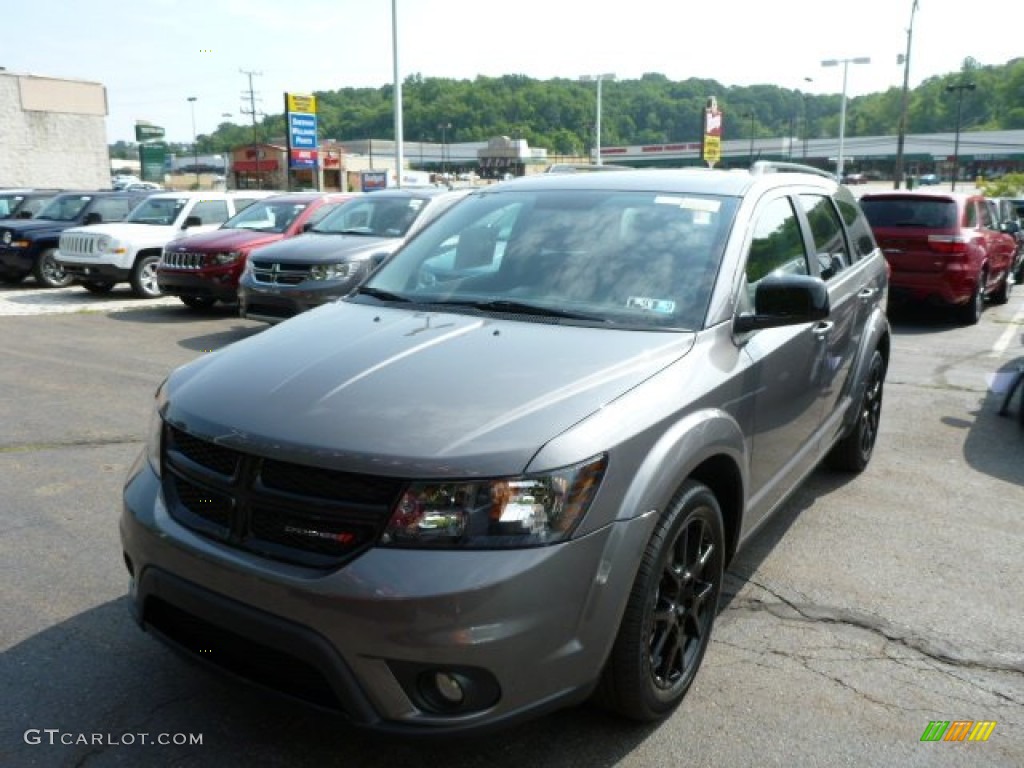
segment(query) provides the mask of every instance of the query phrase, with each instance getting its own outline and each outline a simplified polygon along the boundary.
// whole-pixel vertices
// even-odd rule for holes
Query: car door
[[[977,217],[979,230],[985,242],[985,249],[988,256],[988,284],[990,288],[1001,284],[1004,277],[1009,273],[1013,260],[1016,243],[1012,236],[1000,230],[998,212],[994,201],[979,199],[975,200],[979,207]]]
[[[755,391],[750,458],[750,512],[746,524],[753,525],[779,502],[796,481],[810,470],[818,460],[816,438],[822,421],[821,374],[826,348],[821,339],[821,322],[755,331],[745,341],[745,350],[750,359],[751,391]],[[740,304],[752,309],[757,284],[767,276],[783,274],[812,274],[807,252],[807,243],[799,215],[790,197],[784,194],[763,200],[754,214],[746,263]]]

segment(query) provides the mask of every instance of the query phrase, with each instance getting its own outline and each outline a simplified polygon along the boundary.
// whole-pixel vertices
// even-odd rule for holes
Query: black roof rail
[[[754,175],[758,175],[775,172],[790,172],[814,174],[820,176],[836,181],[836,176],[828,171],[809,165],[797,163],[777,161],[757,161],[751,165],[750,172]]]

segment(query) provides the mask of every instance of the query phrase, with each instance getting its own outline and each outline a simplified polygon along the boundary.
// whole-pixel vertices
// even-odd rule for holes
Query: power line
[[[249,107],[247,110],[244,105],[240,109],[240,113],[251,115],[253,132],[253,149],[255,161],[255,170],[258,188],[262,189],[262,180],[259,167],[260,159],[259,140],[257,116],[266,117],[265,113],[257,110],[256,102],[262,100],[256,94],[253,88],[253,76],[262,76],[262,72],[239,70],[242,74],[247,76],[249,85],[248,91],[242,93],[243,99],[248,98]]]

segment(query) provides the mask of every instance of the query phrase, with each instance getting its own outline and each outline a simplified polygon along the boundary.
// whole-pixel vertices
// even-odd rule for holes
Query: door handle
[[[872,288],[865,288],[857,293],[858,298],[865,300],[872,298],[876,293],[876,289]]]
[[[822,321],[814,326],[812,330],[813,333],[820,338],[827,336],[830,333],[834,326],[834,322],[830,321]]]

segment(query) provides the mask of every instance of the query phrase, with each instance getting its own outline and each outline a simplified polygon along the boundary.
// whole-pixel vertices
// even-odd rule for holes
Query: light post
[[[946,86],[946,91],[951,92],[956,91],[958,95],[957,100],[957,113],[955,137],[953,169],[951,191],[955,191],[959,168],[959,140],[961,128],[961,113],[963,94],[964,90],[972,91],[976,88],[975,83],[971,82]]]
[[[804,93],[803,96],[803,158],[806,162],[808,147],[808,137],[809,133],[808,114],[808,109],[807,105],[809,94]],[[804,81],[809,83],[813,82],[813,78],[808,77],[804,77]]]
[[[447,147],[447,141],[446,137],[448,129],[452,127],[451,123],[441,123],[438,127],[442,133],[441,161],[442,163],[442,174],[447,175],[446,151]]]
[[[900,189],[903,180],[904,158],[904,151],[909,95],[909,76],[914,15],[918,7],[918,0],[913,0],[909,25],[907,29],[907,43],[906,52],[901,59],[904,67],[900,117],[898,126],[897,149],[894,173],[894,189]]]
[[[745,116],[750,118],[751,123],[750,136],[749,161],[749,165],[753,165],[754,161],[754,142],[755,120],[755,113],[751,111]]]
[[[601,128],[602,106],[602,81],[605,80],[615,81],[616,75],[612,73],[606,73],[595,75],[583,75],[578,78],[582,82],[589,82],[596,81],[596,110],[595,133],[595,153],[597,165],[602,165],[601,146]]]
[[[195,104],[197,97],[191,96],[186,99],[190,103],[192,124],[193,144],[194,169],[196,177],[196,189],[198,190],[200,186],[200,178],[198,160],[198,148],[196,136],[195,109]]]
[[[855,58],[822,60],[821,65],[827,67],[843,64],[843,83],[840,118],[838,154],[836,168],[836,178],[841,181],[844,167],[844,145],[846,110],[848,65],[852,63],[857,64],[870,64],[870,57],[857,57]]]

